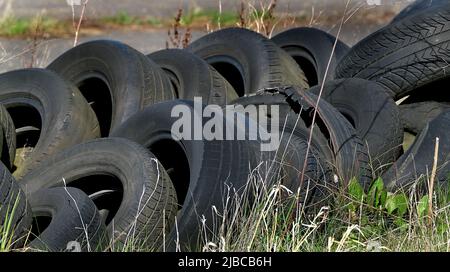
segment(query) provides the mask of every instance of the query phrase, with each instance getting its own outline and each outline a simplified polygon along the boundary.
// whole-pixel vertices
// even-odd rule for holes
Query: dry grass
[[[311,214],[306,213],[295,208],[299,200],[299,193],[290,193],[292,202],[280,201],[285,193],[285,188],[278,184],[262,196],[254,208],[246,212],[241,209],[240,215],[237,220],[223,222],[227,229],[234,229],[240,231],[223,235],[211,235],[212,239],[203,245],[209,245],[207,250],[230,251],[274,251],[278,252],[347,251],[448,251],[450,246],[448,217],[450,212],[448,204],[448,191],[439,189],[436,193],[438,201],[434,208],[434,217],[430,218],[421,212],[423,204],[414,191],[410,192],[410,197],[408,203],[408,213],[400,218],[393,214],[388,213],[380,207],[371,206],[361,201],[356,201],[344,190],[333,192],[328,204],[321,207]],[[402,224],[396,224],[397,220],[401,220]],[[251,234],[252,239],[248,239],[247,234]],[[287,218],[291,219],[287,225]],[[210,245],[217,245],[212,249]],[[241,203],[235,205],[242,207]],[[352,207],[358,207],[355,211]]]
[[[369,205],[366,201],[355,200],[345,186],[338,190],[333,189],[327,200],[320,205],[309,209],[301,204],[307,201],[302,196],[312,197],[309,192],[291,192],[279,182],[268,187],[262,166],[253,171],[247,182],[260,190],[236,194],[236,188],[228,188],[223,198],[224,212],[220,213],[215,210],[214,227],[208,228],[199,218],[199,227],[202,231],[198,247],[191,250],[197,251],[230,252],[305,252],[392,251],[450,251],[450,243],[449,214],[450,216],[449,192],[447,188],[440,187],[434,191],[433,217],[428,217],[428,203],[423,202],[417,189],[420,181],[408,192],[398,191],[387,195],[408,195],[407,212],[402,216],[392,213],[380,206]],[[246,200],[249,193],[254,200],[251,204]],[[308,184],[314,182],[307,179]]]
[[[191,40],[191,30],[189,26],[186,27],[182,27],[182,22],[181,24],[183,14],[183,10],[179,9],[176,16],[175,15],[174,21],[171,27],[168,31],[168,39],[166,42],[166,48],[186,48],[190,42]],[[184,30],[180,29],[184,28]]]
[[[249,175],[248,188],[260,188],[256,192],[252,190],[237,193],[236,188],[228,187],[224,196],[224,212],[219,213],[212,207],[215,212],[213,228],[208,228],[199,217],[200,243],[192,251],[219,252],[327,252],[369,251],[404,252],[427,251],[450,251],[450,217],[449,191],[444,188],[438,188],[435,192],[436,202],[433,206],[433,218],[421,212],[424,205],[418,197],[417,191],[410,191],[406,214],[401,218],[403,224],[395,224],[399,217],[393,214],[389,214],[381,208],[368,205],[364,202],[353,199],[345,189],[334,191],[327,201],[311,210],[300,204],[304,202],[304,192],[291,192],[279,182],[268,187],[263,163]],[[106,250],[125,252],[141,251],[146,252],[155,250],[147,247],[130,236],[125,245],[115,246],[113,242]],[[250,193],[255,201],[251,203],[246,200]],[[9,246],[2,250],[10,251]]]

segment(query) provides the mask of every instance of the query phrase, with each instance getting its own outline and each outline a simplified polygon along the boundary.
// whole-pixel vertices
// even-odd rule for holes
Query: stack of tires
[[[213,228],[215,215],[228,215],[226,201],[230,191],[250,206],[259,190],[276,185],[298,193],[300,203],[311,210],[328,199],[334,191],[343,189],[354,178],[367,190],[374,179],[381,176],[390,190],[403,189],[427,176],[434,163],[437,145],[437,181],[448,182],[450,170],[450,96],[443,89],[448,79],[446,71],[450,57],[450,5],[445,1],[426,1],[412,4],[388,25],[350,48],[334,37],[320,30],[311,28],[293,28],[269,39],[249,30],[233,28],[216,31],[194,41],[186,50],[166,49],[146,56],[125,44],[107,40],[92,41],[73,48],[56,59],[45,69],[23,69],[0,75],[0,151],[1,156],[0,205],[0,241],[10,241],[10,247],[36,251],[60,251],[76,249],[84,251],[197,250],[201,236]],[[262,137],[238,139],[182,137],[174,137],[173,128],[179,121],[174,108],[188,109],[188,119],[200,119],[200,127],[207,124],[212,116],[200,116],[195,102],[199,97],[202,102],[200,111],[212,105],[225,109],[231,105],[250,106],[267,109],[276,106],[280,110],[260,112],[266,119],[279,121],[276,130],[281,132],[277,149],[261,153]],[[249,134],[230,116],[216,114],[222,129],[233,127],[232,134]],[[259,116],[242,114],[237,117],[261,131],[265,129]],[[403,145],[405,132],[418,136],[407,150]],[[260,183],[250,182],[257,171]]]

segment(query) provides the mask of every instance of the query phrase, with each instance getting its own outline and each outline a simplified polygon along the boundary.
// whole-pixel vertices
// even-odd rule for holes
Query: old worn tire
[[[330,81],[325,84],[324,88],[317,86],[310,89],[310,91],[318,96],[322,89],[322,97],[339,111],[351,123],[358,133],[364,144],[367,145],[372,165],[377,173],[383,173],[384,166],[394,163],[402,153],[403,133],[403,128],[401,123],[399,110],[397,105],[387,93],[384,87],[374,82],[356,78],[345,79]]]
[[[96,113],[100,123],[102,136],[108,136],[110,130],[116,127],[132,115],[148,105],[164,100],[174,98],[173,89],[168,79],[159,67],[145,56],[136,50],[122,43],[108,40],[98,40],[82,44],[67,51],[51,63],[47,68],[56,72],[69,81],[73,82],[82,92]]]
[[[258,121],[261,114],[265,114],[268,119],[268,123],[272,123],[272,119],[278,119],[278,127],[276,129],[281,140],[276,153],[276,160],[280,163],[282,168],[286,175],[282,180],[283,184],[289,189],[296,192],[300,183],[300,176],[295,177],[294,172],[302,172],[306,153],[303,147],[303,141],[308,141],[310,130],[307,126],[302,118],[298,119],[298,115],[294,112],[286,101],[286,97],[280,94],[274,95],[266,93],[239,98],[232,103],[236,106],[239,105],[246,107],[253,105],[258,108],[258,116],[249,116]],[[311,145],[311,151],[308,157],[308,162],[315,161],[315,163],[308,163],[305,172],[305,177],[310,179],[316,183],[322,182],[327,182],[324,174],[326,166],[318,161],[324,159],[330,160],[333,156],[328,144],[328,140],[324,136],[319,130],[315,130]],[[270,106],[278,106],[279,112],[270,110]],[[311,168],[312,164],[316,167]],[[274,131],[268,130],[273,133]]]
[[[346,186],[351,179],[355,178],[367,189],[372,181],[372,174],[369,168],[369,158],[366,149],[354,128],[334,107],[324,100],[320,100],[318,107],[316,123],[312,140],[312,145],[323,154],[326,161],[332,168],[334,172],[338,177],[342,186]],[[291,116],[286,123],[291,125],[296,123],[306,127],[307,129],[296,129],[304,134],[303,138],[309,139],[310,129],[312,125],[312,119],[315,106],[316,106],[318,97],[310,92],[291,87],[271,89],[253,96],[253,104],[266,103],[271,103],[280,105],[284,103],[290,107],[287,110],[283,109],[280,110],[281,115],[280,124],[284,123],[286,113]],[[268,94],[276,96],[268,101]],[[317,134],[322,134],[318,138]],[[299,122],[295,121],[299,118]]]
[[[347,45],[342,42],[332,35],[322,30],[308,27],[300,27],[287,30],[276,35],[271,40],[276,43],[279,47],[285,51],[294,59],[304,72],[310,86],[314,86],[320,84],[324,81],[326,72],[328,66],[327,80],[331,80],[334,79],[335,73],[335,69],[339,61],[350,49]],[[334,54],[332,55],[335,42],[336,44]]]
[[[263,95],[253,95],[239,98],[233,102],[233,106],[237,109],[241,107],[249,110],[246,114],[256,122],[261,122],[262,118],[267,118],[267,123],[270,127],[261,127],[274,136],[279,138],[279,144],[275,151],[271,153],[264,152],[264,154],[258,153],[257,159],[254,164],[258,165],[265,161],[269,162],[270,168],[266,170],[264,174],[269,177],[269,184],[280,184],[288,191],[284,194],[289,196],[289,190],[296,198],[296,200],[309,210],[310,206],[318,204],[322,199],[315,198],[318,195],[324,195],[320,192],[331,189],[327,184],[331,177],[329,165],[325,161],[325,155],[320,151],[324,150],[329,151],[327,139],[319,132],[315,131],[313,141],[307,157],[306,154],[306,147],[310,131],[306,126],[301,118],[297,120],[298,115],[294,113],[286,102],[285,97],[281,95],[271,95],[267,93]],[[252,112],[250,106],[256,106],[256,112]],[[272,110],[271,106],[277,106],[280,110]],[[276,123],[271,123],[275,120],[280,120]],[[331,158],[331,151],[328,156]]]
[[[437,159],[437,167],[436,182],[442,184],[447,188],[450,180],[450,111],[446,111],[427,124],[418,136],[413,144],[385,174],[383,178],[389,190],[406,189],[415,182],[425,177],[426,182],[431,174],[434,161],[436,138],[439,138],[439,147]]]
[[[0,146],[1,153],[0,158],[3,163],[7,166],[9,170],[12,170],[16,152],[16,136],[15,127],[13,121],[11,117],[4,106],[0,104],[0,124],[2,131],[1,135],[3,139],[0,141],[1,147]]]
[[[27,126],[33,126],[39,128],[39,134],[26,134],[19,138],[17,148],[31,145],[34,149],[13,174],[18,180],[38,165],[46,160],[48,156],[74,145],[100,136],[98,121],[94,113],[84,98],[75,86],[65,81],[52,71],[40,69],[26,69],[10,72],[0,75],[0,103],[4,105],[10,114],[16,128],[17,129]]]
[[[81,190],[74,188],[64,188],[50,188],[40,190],[32,194],[29,198],[31,208],[34,220],[33,228],[30,234],[29,243],[26,248],[30,251],[43,251],[58,252],[70,250],[70,243],[73,242],[79,243],[80,248],[73,250],[90,251],[101,251],[105,245],[106,239],[106,228],[93,201]],[[47,221],[48,225],[43,222]]]
[[[424,129],[427,124],[438,116],[442,113],[450,110],[450,105],[442,103],[431,101],[423,102],[408,104],[403,104],[399,106],[401,119],[405,130],[413,134],[418,134]]]
[[[412,3],[406,7],[397,15],[396,15],[392,21],[395,22],[402,20],[408,17],[417,15],[418,13],[427,12],[431,8],[444,5],[444,4],[448,4],[448,0],[417,0]]]
[[[204,103],[219,105],[224,105],[237,98],[237,93],[229,83],[211,66],[199,57],[185,50],[175,49],[166,49],[148,55],[148,57],[160,66],[164,70],[174,86],[177,98],[192,100],[196,97],[201,97]]]
[[[3,239],[11,239],[13,249],[22,247],[26,239],[29,229],[30,231],[32,219],[30,207],[27,201],[25,194],[10,173],[3,163],[0,163],[0,178],[1,176],[0,185],[0,226],[1,232],[0,241],[4,242]],[[10,225],[11,229],[7,232],[4,228],[6,228],[6,225]],[[8,237],[2,237],[6,232]]]
[[[328,165],[324,161],[324,155],[319,152],[316,148],[310,147],[307,158],[306,156],[308,145],[308,140],[298,136],[294,131],[288,132],[286,129],[280,141],[280,147],[277,156],[280,162],[282,170],[285,176],[282,183],[284,186],[295,194],[300,202],[307,208],[318,205],[326,200],[324,196],[329,194],[331,187],[327,185],[331,177]],[[301,182],[302,173],[305,177]]]
[[[433,88],[427,86],[438,80],[448,79],[448,73],[445,68],[450,60],[450,4],[445,6],[432,8],[425,12],[404,19],[389,25],[372,34],[355,45],[351,50],[341,61],[336,70],[337,78],[344,78],[356,77],[375,81],[387,88],[392,96],[396,99],[402,98],[414,91],[423,93],[432,92]],[[445,89],[439,89],[438,92],[443,96],[448,96]]]
[[[171,135],[172,127],[179,118],[175,116],[171,118],[171,112],[176,106],[190,111],[182,118],[193,118],[198,115],[194,108],[194,102],[185,100],[160,103],[151,106],[131,118],[113,133],[113,137],[124,137],[135,141],[150,149],[161,161],[164,167],[169,170],[177,192],[180,208],[177,218],[177,226],[166,239],[171,243],[170,249],[175,251],[177,238],[181,249],[192,249],[199,245],[202,217],[207,227],[213,227],[213,206],[219,213],[223,212],[224,203],[228,185],[234,190],[241,191],[247,186],[252,150],[248,141],[216,140],[200,140],[190,139],[177,134]],[[203,122],[208,119],[200,117]],[[174,140],[175,135],[178,140]]]
[[[276,87],[287,85],[295,85],[305,89],[309,87],[304,73],[291,57],[277,46],[274,42],[255,32],[241,28],[228,28],[211,33],[195,41],[188,46],[187,50],[199,56],[204,59],[218,71],[234,88],[240,97],[252,93],[265,88]]]
[[[107,231],[113,242],[115,248],[127,247],[134,250],[144,249],[149,250],[156,250],[162,247],[163,230],[169,230],[174,221],[177,200],[173,186],[165,170],[153,155],[147,150],[138,144],[125,139],[111,138],[95,140],[78,145],[64,151],[48,159],[44,165],[27,175],[21,184],[27,194],[31,194],[42,188],[59,187],[64,185],[63,178],[67,186],[78,188],[92,197],[99,210],[108,210],[109,214],[106,219]]]

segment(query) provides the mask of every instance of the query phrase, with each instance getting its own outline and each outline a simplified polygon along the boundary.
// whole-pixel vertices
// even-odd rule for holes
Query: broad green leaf
[[[386,209],[389,214],[396,212],[397,215],[401,217],[402,216],[407,212],[408,206],[408,199],[406,195],[404,194],[398,194],[396,195],[389,195],[387,198],[385,206]]]
[[[380,203],[380,200],[384,190],[384,184],[381,178],[378,178],[378,179],[374,181],[370,187],[368,194],[368,202],[367,204],[371,205],[374,207],[379,207]]]
[[[387,198],[385,205],[385,209],[387,210],[388,214],[392,214],[397,208],[397,206],[394,197],[395,199],[395,195],[389,195]]]
[[[404,194],[403,193],[398,195],[395,198],[396,203],[397,207],[397,213],[399,216],[403,216],[407,212],[408,208],[408,197]]]
[[[428,196],[423,196],[418,203],[417,208],[418,216],[421,217],[425,216],[427,212],[428,208]]]
[[[380,197],[380,201],[379,205],[383,207],[385,205],[387,198],[387,191],[383,190]]]
[[[364,191],[362,187],[359,183],[356,178],[353,178],[350,182],[348,187],[348,191],[350,196],[351,197],[358,202],[363,200],[365,196],[365,195]]]

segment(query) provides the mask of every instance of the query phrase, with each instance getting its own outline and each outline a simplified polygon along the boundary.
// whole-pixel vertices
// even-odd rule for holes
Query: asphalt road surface
[[[172,16],[179,7],[188,10],[200,7],[206,9],[218,9],[220,2],[224,10],[230,10],[235,11],[239,9],[242,0],[89,0],[87,12],[87,16],[99,17],[100,16],[110,16],[115,14],[119,11],[126,11],[130,14],[135,15],[146,15],[160,17]],[[72,10],[67,3],[68,0],[0,0],[0,12],[10,12],[15,16],[33,16],[41,12],[44,12],[49,15],[61,18],[71,18],[72,14]],[[278,12],[300,13],[314,8],[317,13],[326,11],[342,9],[346,5],[348,0],[277,0],[277,7]],[[383,4],[376,8],[387,9],[399,9],[405,6],[410,0],[378,0]],[[350,5],[364,5],[370,7],[366,4],[375,0],[350,0]],[[266,2],[270,2],[270,0],[244,0],[253,3],[255,7],[259,6],[261,1]],[[6,9],[8,2],[11,4],[9,9]],[[72,0],[75,2],[80,1],[84,2],[86,0]]]
[[[73,45],[73,38],[55,39],[38,42],[31,40],[0,38],[0,73],[26,67],[45,67],[54,59]],[[118,11],[125,10],[130,14],[139,15],[172,16],[174,11],[181,5],[186,9],[200,6],[205,9],[218,7],[219,0],[97,0],[89,0],[88,16],[105,16],[114,14]],[[80,43],[95,39],[112,39],[124,42],[146,54],[165,48],[167,37],[167,31],[163,29],[156,30],[120,31],[111,31],[97,35],[81,38]],[[33,16],[37,13],[44,10],[48,14],[61,17],[71,16],[71,8],[67,5],[66,0],[12,0],[10,10],[17,16]],[[288,8],[290,13],[301,12],[308,9],[319,17],[334,12],[340,12],[344,9],[343,4],[348,0],[278,0],[278,11]],[[391,19],[386,18],[378,23],[369,24],[357,21],[350,21],[343,27],[340,39],[351,46],[367,35],[378,29]],[[408,0],[398,0],[396,5],[373,6],[361,5],[361,7],[375,10],[380,9],[400,9]],[[236,8],[242,0],[222,0],[224,10]],[[333,34],[337,32],[337,23],[321,25],[313,25]],[[206,34],[206,31],[194,31],[192,35],[194,40]],[[0,0],[0,11],[4,12],[9,0]],[[362,2],[353,0],[351,6]]]

